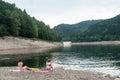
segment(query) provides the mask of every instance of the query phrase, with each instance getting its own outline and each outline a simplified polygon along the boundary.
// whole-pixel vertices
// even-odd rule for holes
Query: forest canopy
[[[86,42],[101,41],[115,41],[120,40],[120,15],[118,15],[114,17],[109,19],[99,20],[93,20],[85,21],[75,24],[71,25],[67,24],[62,24],[55,27],[54,30],[56,30],[58,34],[62,37],[63,40],[75,42]]]
[[[30,38],[36,38],[45,40],[54,41],[60,41],[61,39],[59,35],[52,29],[51,29],[49,25],[47,25],[42,21],[40,21],[31,16],[27,14],[26,10],[24,10],[22,11],[21,9],[17,8],[15,4],[11,4],[3,1],[1,0],[0,1],[0,37],[7,36],[23,37]]]

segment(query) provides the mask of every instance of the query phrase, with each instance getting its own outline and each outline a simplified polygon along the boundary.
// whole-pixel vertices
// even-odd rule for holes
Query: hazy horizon
[[[62,23],[69,24],[73,24],[83,21],[87,20],[104,19],[111,18],[119,14],[120,10],[119,11],[120,5],[120,0],[115,0],[117,1],[113,0],[65,0],[67,1],[63,0],[54,0],[50,1],[46,0],[3,0],[10,3],[15,3],[17,7],[22,9],[23,10],[25,9],[30,16],[33,17],[33,16],[37,19],[41,21],[45,22],[45,24],[50,25],[51,29],[52,28],[57,25]]]

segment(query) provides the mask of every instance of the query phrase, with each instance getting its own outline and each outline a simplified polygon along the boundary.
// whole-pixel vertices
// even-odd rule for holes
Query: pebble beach
[[[44,73],[45,72],[39,72],[27,71],[13,72],[9,70],[16,69],[16,67],[0,67],[0,80],[120,80],[120,78],[116,76],[112,76],[100,73],[96,73],[87,71],[82,71],[70,70],[66,70],[59,68],[54,69],[53,71]]]

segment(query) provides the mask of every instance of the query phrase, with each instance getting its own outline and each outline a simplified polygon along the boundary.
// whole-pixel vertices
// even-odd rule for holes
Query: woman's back
[[[52,64],[51,66],[51,62],[46,62],[46,68],[51,68]]]

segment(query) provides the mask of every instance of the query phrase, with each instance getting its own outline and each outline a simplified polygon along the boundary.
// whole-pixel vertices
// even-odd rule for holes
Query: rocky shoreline
[[[117,76],[111,77],[113,76],[103,74],[101,73],[97,73],[86,71],[69,70],[66,70],[59,68],[54,69],[52,72],[43,73],[41,72],[25,71],[15,72],[9,71],[12,69],[16,69],[16,67],[0,67],[0,80],[120,80],[120,78]]]

